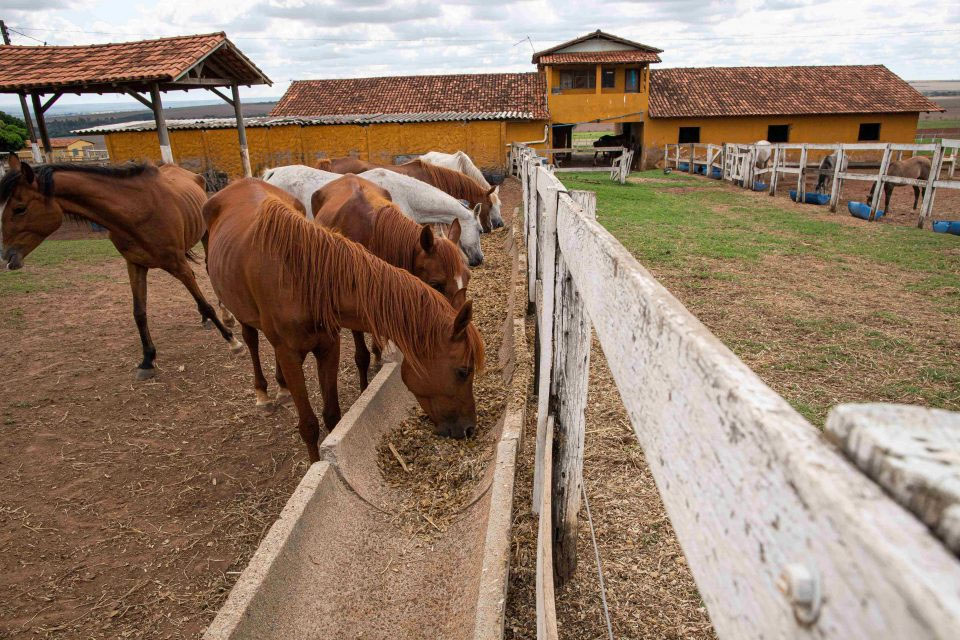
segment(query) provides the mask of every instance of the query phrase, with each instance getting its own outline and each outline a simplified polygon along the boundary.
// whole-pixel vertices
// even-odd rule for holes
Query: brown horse
[[[314,222],[338,231],[346,237],[362,245],[379,258],[394,266],[408,271],[443,295],[457,307],[462,302],[465,288],[471,273],[464,263],[457,243],[460,232],[459,220],[454,221],[447,238],[436,238],[429,225],[422,226],[411,220],[390,201],[390,194],[383,188],[352,174],[348,174],[315,191],[311,200]],[[355,359],[359,374],[361,390],[367,388],[370,357],[362,331],[354,331]],[[458,302],[454,302],[459,292],[461,296]]]
[[[905,160],[890,162],[886,173],[887,176],[925,180],[929,179],[931,168],[931,159],[925,156],[914,156]],[[884,183],[884,194],[885,198],[883,210],[886,216],[890,214],[889,208],[890,200],[894,188],[900,185]],[[921,192],[921,188],[913,184],[914,198],[913,210],[917,208]],[[867,201],[868,205],[872,204],[876,186],[875,182],[870,189]],[[875,213],[871,212],[871,220]]]
[[[203,321],[212,321],[236,353],[244,348],[223,324],[200,290],[189,262],[190,250],[199,241],[206,243],[205,227],[201,212],[206,197],[201,176],[173,165],[132,164],[104,167],[69,164],[42,165],[34,169],[11,154],[9,161],[10,171],[0,181],[0,201],[2,208],[2,255],[9,269],[21,269],[24,260],[44,239],[60,227],[65,217],[96,223],[108,229],[110,239],[126,261],[133,297],[133,314],[141,338],[143,359],[137,370],[137,379],[153,378],[156,352],[147,324],[147,271],[152,268],[163,269],[182,282],[196,302]]]
[[[473,179],[462,172],[415,160],[399,165],[380,165],[352,157],[322,159],[317,163],[316,168],[327,171],[344,174],[350,173],[359,174],[372,169],[381,168],[396,172],[417,179],[443,191],[453,197],[467,202],[471,208],[480,205],[479,219],[484,232],[490,232],[493,227],[491,221],[491,209],[499,206],[499,200],[495,201],[493,197],[496,187],[486,189]],[[500,219],[499,212],[493,218]]]
[[[340,327],[367,332],[382,340],[392,340],[404,355],[401,377],[442,436],[467,437],[476,429],[476,409],[473,392],[474,371],[482,369],[484,357],[482,337],[471,322],[472,304],[468,300],[456,311],[441,295],[409,273],[387,264],[355,243],[296,214],[277,197],[277,189],[260,180],[249,178],[234,182],[211,198],[202,210],[209,229],[209,274],[216,292],[241,323],[245,340],[255,341],[260,329],[272,344],[298,413],[300,433],[306,444],[311,462],[318,460],[319,423],[307,396],[302,366],[308,352],[316,357],[324,404],[323,416],[326,427],[331,430],[340,419],[337,385]]]

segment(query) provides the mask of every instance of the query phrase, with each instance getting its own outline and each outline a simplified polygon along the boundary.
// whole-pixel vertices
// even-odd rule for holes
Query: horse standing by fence
[[[457,309],[463,302],[470,273],[456,244],[460,234],[460,220],[453,221],[448,238],[435,237],[429,225],[420,225],[406,217],[390,200],[389,192],[370,182],[354,175],[349,174],[315,191],[311,200],[315,223],[338,231],[346,237],[362,245],[374,255],[394,266],[409,272],[441,294]],[[362,331],[353,331],[355,347],[355,361],[358,369],[361,391],[367,387],[370,356]]]
[[[141,341],[143,359],[137,370],[137,380],[154,377],[156,352],[147,323],[147,270],[154,268],[163,269],[182,282],[196,302],[203,322],[212,321],[235,352],[242,351],[242,345],[224,325],[203,295],[188,260],[191,248],[200,240],[206,249],[206,228],[200,211],[206,198],[201,176],[174,165],[133,164],[104,167],[69,163],[42,165],[34,169],[11,154],[9,162],[10,170],[0,181],[0,200],[3,204],[2,213],[3,257],[9,269],[20,269],[24,259],[47,237],[59,228],[66,217],[100,225],[108,229],[111,241],[126,261],[133,297],[133,313]]]
[[[323,159],[317,162],[317,169],[343,174],[360,174],[375,169],[385,169],[420,180],[438,189],[459,200],[466,201],[470,207],[480,207],[478,219],[484,232],[489,232],[494,228],[493,219],[501,219],[499,226],[503,226],[499,210],[499,198],[494,201],[493,197],[496,187],[484,188],[470,177],[458,171],[434,165],[417,159],[400,165],[381,165],[362,160],[351,156],[331,159]],[[496,208],[496,215],[492,214]]]
[[[818,169],[819,173],[816,188],[816,193],[823,193],[831,188],[836,167],[836,160],[838,153],[835,152],[826,156],[822,159]],[[840,171],[842,173],[847,171],[849,160],[848,156],[844,155],[841,162]]]
[[[901,177],[913,179],[928,180],[931,172],[931,161],[929,157],[923,156],[914,156],[905,160],[889,162],[886,175],[892,177]],[[884,196],[885,200],[883,210],[887,216],[890,212],[889,206],[892,193],[894,188],[901,185],[889,183],[884,183]],[[913,185],[914,197],[913,210],[917,209],[921,193],[920,186]],[[871,186],[867,201],[872,204],[876,187],[876,182]],[[874,215],[871,211],[871,220]]]
[[[371,333],[380,340],[392,340],[403,354],[401,377],[441,436],[468,437],[476,428],[476,408],[473,391],[474,372],[483,368],[484,354],[482,338],[472,323],[472,304],[468,300],[456,311],[441,295],[409,273],[388,264],[350,240],[309,221],[286,206],[277,195],[277,188],[257,179],[247,178],[233,183],[209,199],[202,210],[209,229],[209,274],[215,290],[243,327],[244,338],[256,339],[259,329],[271,343],[298,412],[298,425],[311,462],[319,460],[319,422],[309,402],[302,366],[307,354],[315,354],[324,404],[323,417],[326,428],[332,430],[340,418],[337,383],[340,327]]]

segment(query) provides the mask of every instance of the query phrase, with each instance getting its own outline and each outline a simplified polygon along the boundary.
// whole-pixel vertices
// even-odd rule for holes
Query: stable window
[[[789,125],[769,125],[766,140],[772,143],[784,143],[789,142]]]
[[[602,88],[615,88],[616,84],[616,69],[606,69],[606,68],[602,70]]]
[[[678,143],[700,143],[700,127],[679,127]]]
[[[561,89],[591,89],[595,88],[596,76],[594,69],[574,69],[576,70],[561,71],[560,80],[560,85]]]
[[[625,71],[625,92],[630,93],[635,93],[640,91],[640,70],[636,68],[627,68]]]
[[[858,141],[880,141],[880,123],[861,123],[859,126]]]

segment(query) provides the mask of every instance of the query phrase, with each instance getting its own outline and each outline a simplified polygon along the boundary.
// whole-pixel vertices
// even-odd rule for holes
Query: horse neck
[[[461,172],[475,180],[479,184],[486,189],[490,188],[489,184],[483,176],[482,172],[473,165],[471,161],[463,157],[458,157],[459,168]]]
[[[420,235],[420,225],[408,218],[388,202],[384,201],[380,203],[373,203],[374,208],[373,217],[373,231],[368,249],[375,255],[390,264],[407,271],[413,271],[415,257]]]
[[[53,195],[66,214],[86,219],[110,229],[133,230],[146,216],[141,211],[143,188],[143,181],[140,175],[121,179],[94,174],[70,171],[56,171],[53,177],[54,184]]]

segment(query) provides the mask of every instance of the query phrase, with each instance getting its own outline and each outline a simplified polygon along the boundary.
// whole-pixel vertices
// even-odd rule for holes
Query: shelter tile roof
[[[852,66],[727,67],[655,69],[651,74],[649,113],[652,118],[726,116],[825,114],[838,113],[874,113],[942,111],[939,106],[925,97],[883,65]]]
[[[546,54],[539,57],[538,63],[542,65],[588,63],[657,63],[662,61],[656,51],[640,50],[623,50],[621,51],[578,52]]]
[[[74,46],[26,46],[8,45],[0,46],[0,91],[35,90],[121,83],[169,82],[177,79],[200,62],[215,54],[217,66],[241,84],[254,84],[269,83],[269,79],[229,41],[223,32],[118,43]]]
[[[294,81],[272,111],[270,116],[340,116],[369,117],[387,114],[404,114],[415,115],[452,113],[462,116],[454,119],[490,119],[482,114],[513,114],[509,119],[528,120],[548,119],[545,79],[539,73],[499,73],[408,76]]]
[[[560,52],[564,49],[590,40],[597,39],[605,40],[627,46],[632,47],[634,51],[641,51],[654,54],[658,54],[663,52],[662,50],[645,44],[633,41],[608,33],[602,31],[598,30],[534,53],[532,57],[532,63],[537,64],[552,64],[557,63],[544,60],[546,56]],[[637,62],[655,62],[652,60],[637,60]],[[611,53],[609,52],[596,52],[599,53]],[[655,61],[660,62],[659,57]],[[634,62],[633,59],[627,62]]]

